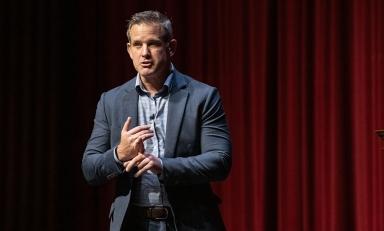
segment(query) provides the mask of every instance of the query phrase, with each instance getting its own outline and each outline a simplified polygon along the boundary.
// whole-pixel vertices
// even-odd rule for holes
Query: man
[[[171,58],[175,52],[177,43],[172,34],[171,22],[167,17],[157,11],[145,11],[133,15],[128,24],[127,37],[128,37],[127,50],[138,73],[135,78],[116,88],[102,94],[98,104],[94,121],[94,127],[83,156],[82,167],[85,178],[91,185],[100,185],[117,177],[116,195],[110,211],[110,230],[225,230],[218,207],[219,199],[213,194],[209,182],[225,179],[230,171],[231,163],[231,142],[221,101],[217,90],[177,71],[171,63]]]

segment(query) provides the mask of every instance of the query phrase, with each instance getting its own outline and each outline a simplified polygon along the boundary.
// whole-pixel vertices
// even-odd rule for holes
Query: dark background
[[[162,0],[103,1],[45,0],[30,1],[10,0],[0,2],[1,28],[0,61],[1,121],[0,166],[0,230],[107,230],[109,205],[113,196],[113,183],[99,187],[89,187],[82,177],[81,168],[82,154],[91,131],[96,104],[101,93],[121,84],[134,76],[135,72],[126,53],[125,21],[135,12],[152,9],[164,12],[173,20],[175,36],[179,42],[174,63],[177,69],[218,88],[222,96],[232,134],[234,163],[230,177],[224,182],[214,184],[214,188],[223,200],[221,208],[228,230],[309,230],[349,230],[384,230],[384,159],[379,140],[373,131],[384,128],[384,3],[379,0],[294,0],[188,1]]]

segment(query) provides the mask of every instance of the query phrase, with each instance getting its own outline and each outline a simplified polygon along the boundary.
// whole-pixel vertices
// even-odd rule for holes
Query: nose
[[[144,44],[143,45],[141,50],[141,54],[143,57],[147,57],[150,53],[148,45]]]

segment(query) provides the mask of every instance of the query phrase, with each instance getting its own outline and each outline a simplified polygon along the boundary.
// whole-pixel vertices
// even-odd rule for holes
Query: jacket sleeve
[[[87,182],[92,185],[99,185],[109,180],[114,178],[123,172],[122,166],[115,160],[114,155],[114,147],[110,148],[110,143],[111,127],[107,117],[106,106],[106,100],[105,93],[103,93],[98,103],[96,112],[94,120],[94,125],[93,130],[89,139],[85,150],[83,155],[82,164],[82,168],[83,174]]]
[[[199,127],[195,130],[199,131],[198,137],[195,141],[200,145],[199,149],[202,153],[190,153],[190,155],[174,155],[174,158],[162,158],[163,166],[163,171],[160,177],[161,181],[168,185],[186,185],[206,183],[213,181],[223,180],[228,176],[231,166],[232,161],[230,136],[222,103],[218,91],[214,87],[205,97],[201,106],[200,118],[195,118]],[[180,131],[188,133],[190,131]]]

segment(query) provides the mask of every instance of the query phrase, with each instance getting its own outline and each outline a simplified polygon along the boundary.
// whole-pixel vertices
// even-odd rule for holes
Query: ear
[[[127,51],[131,59],[132,59],[131,50],[131,45],[128,41],[127,46]]]
[[[177,40],[175,39],[171,39],[168,46],[168,51],[171,58],[174,54],[175,54],[177,46]]]

